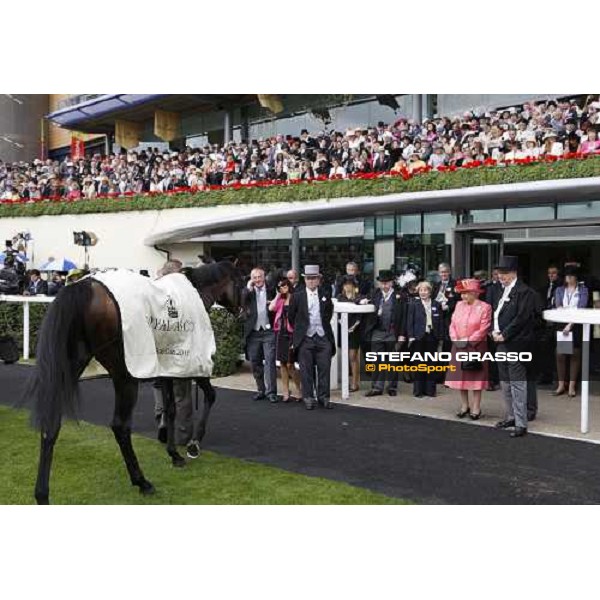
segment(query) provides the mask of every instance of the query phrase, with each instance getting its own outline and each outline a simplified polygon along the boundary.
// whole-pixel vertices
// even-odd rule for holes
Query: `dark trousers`
[[[396,340],[394,335],[387,334],[383,331],[374,331],[370,346],[370,350],[374,352],[391,352],[395,350]],[[388,380],[388,390],[397,390],[398,384],[398,372],[379,372],[375,371],[371,380],[372,390],[384,391],[385,383]]]
[[[332,353],[332,347],[331,343],[327,337],[316,335],[310,337],[306,336],[302,342],[298,351],[298,361],[300,369],[302,393],[304,399],[316,398],[320,403],[328,401],[330,394],[330,373]],[[315,369],[316,367],[317,373],[315,378]]]
[[[267,331],[252,331],[248,336],[246,343],[247,354],[252,366],[253,375],[255,380],[258,393],[265,395],[277,395],[276,346],[275,335],[271,329]]]
[[[432,397],[436,395],[436,381],[437,377],[435,373],[413,372],[413,395],[418,396],[424,395]],[[420,340],[416,340],[409,348],[412,353],[437,352],[438,340],[432,333],[426,333]],[[413,365],[418,364],[413,362]]]
[[[556,378],[556,326],[553,324],[549,324],[544,329],[535,347],[535,356],[539,371],[539,380],[543,383],[553,383]]]

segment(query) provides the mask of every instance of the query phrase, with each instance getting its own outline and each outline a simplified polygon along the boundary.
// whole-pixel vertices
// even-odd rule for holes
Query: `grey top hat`
[[[303,277],[312,276],[321,276],[320,270],[318,265],[306,265],[304,268],[304,272],[302,275]]]

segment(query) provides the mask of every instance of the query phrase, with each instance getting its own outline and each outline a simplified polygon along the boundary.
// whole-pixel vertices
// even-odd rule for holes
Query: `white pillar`
[[[24,302],[23,305],[23,359],[28,361],[30,350],[30,321],[29,306],[29,302]]]
[[[231,142],[232,140],[233,127],[232,122],[232,114],[230,110],[226,110],[224,114],[224,143],[227,144]]]
[[[338,367],[339,353],[336,352],[336,354],[331,362],[330,375],[330,390],[337,390],[339,386],[338,377]],[[334,347],[337,348],[338,344],[338,328],[337,324],[338,318],[338,313],[334,311],[332,316],[331,325],[332,329],[334,338]],[[334,299],[334,310],[336,302]]]
[[[581,405],[581,433],[589,433],[589,363],[590,341],[590,324],[588,323],[583,324],[583,338],[582,369],[582,382]]]
[[[341,315],[341,353],[342,369],[342,400],[349,400],[349,359],[348,336],[348,313],[344,311]]]
[[[417,123],[421,123],[422,117],[423,108],[422,99],[422,94],[413,94],[413,104],[412,119]]]

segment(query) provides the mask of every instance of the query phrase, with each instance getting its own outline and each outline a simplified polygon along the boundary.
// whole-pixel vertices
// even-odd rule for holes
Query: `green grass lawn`
[[[156,441],[134,435],[134,447],[145,475],[156,487],[156,494],[144,497],[130,483],[117,445],[109,428],[84,423],[76,424],[68,421],[62,428],[55,450],[50,486],[51,502],[55,504],[396,504],[402,501],[338,482],[295,474],[280,469],[206,452],[198,460],[190,461],[184,469],[173,469],[163,446]],[[32,504],[39,449],[39,434],[29,426],[29,413],[0,406],[0,504]]]

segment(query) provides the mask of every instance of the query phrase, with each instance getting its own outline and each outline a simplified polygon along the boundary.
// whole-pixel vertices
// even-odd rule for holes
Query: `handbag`
[[[476,360],[467,360],[461,362],[461,367],[462,371],[479,371],[483,369],[483,365],[482,361]]]

